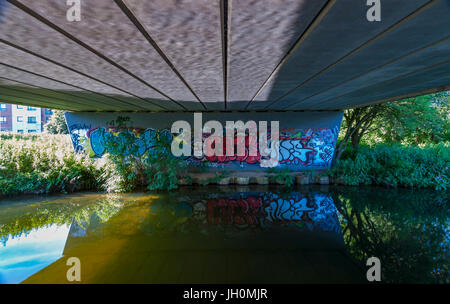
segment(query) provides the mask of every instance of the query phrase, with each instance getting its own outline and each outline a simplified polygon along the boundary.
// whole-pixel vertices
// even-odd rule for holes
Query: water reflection
[[[23,281],[31,275],[39,271],[62,257],[65,243],[68,236],[69,226],[65,225],[49,225],[51,226],[34,229],[28,233],[17,237],[6,240],[3,244],[4,247],[0,251],[0,283],[4,284],[17,283]]]
[[[402,189],[344,188],[335,188],[332,193],[339,215],[345,241],[351,254],[362,262],[371,256],[377,256],[382,262],[384,271],[382,273],[384,282],[433,283],[450,283],[450,267],[449,252],[450,246],[449,193],[425,190],[417,191]]]
[[[376,256],[382,261],[382,282],[449,282],[449,242],[448,193],[437,192],[365,188],[325,188],[307,187],[286,193],[274,188],[221,188],[205,187],[201,188],[183,188],[175,193],[152,195],[135,194],[119,195],[84,194],[52,198],[40,201],[5,203],[0,204],[0,276],[2,282],[19,282],[31,275],[25,282],[65,282],[65,257],[76,256],[81,259],[83,267],[83,282],[191,283],[238,282],[268,283],[317,282],[364,282],[367,257]],[[33,253],[27,250],[27,242],[39,244]],[[35,258],[41,253],[47,256],[43,259]],[[28,265],[26,270],[20,270],[22,263]]]
[[[146,231],[153,231],[157,229],[167,231],[175,229],[181,231],[189,228],[198,230],[206,227],[210,230],[219,228],[231,231],[248,229],[257,231],[273,229],[282,226],[313,231],[333,231],[340,234],[340,227],[336,212],[331,195],[314,192],[303,193],[297,192],[292,192],[284,195],[272,192],[243,192],[241,193],[226,193],[222,195],[203,193],[197,196],[191,195],[171,198],[169,201],[161,200],[152,204],[151,213],[156,215],[153,220],[147,222]]]

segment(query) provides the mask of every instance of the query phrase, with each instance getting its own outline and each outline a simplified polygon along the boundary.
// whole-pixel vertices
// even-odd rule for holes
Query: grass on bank
[[[132,155],[126,157],[112,153],[100,159],[90,158],[83,154],[74,153],[69,135],[24,135],[0,134],[0,195],[32,194],[83,191],[127,192],[146,186],[149,190],[169,190],[178,187],[178,177],[185,175],[183,162],[166,156],[168,152],[163,150],[140,159]],[[440,144],[418,147],[377,144],[370,146],[361,146],[357,151],[348,149],[329,174],[347,185],[380,185],[394,187],[432,188],[438,190],[445,190],[449,188],[450,144]]]

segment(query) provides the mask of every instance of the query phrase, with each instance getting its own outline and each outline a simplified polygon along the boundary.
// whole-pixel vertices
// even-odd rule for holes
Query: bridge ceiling
[[[381,22],[369,22],[366,17],[368,7],[365,0],[141,0],[81,0],[81,21],[69,22],[66,17],[69,7],[64,0],[0,0],[0,101],[77,111],[251,111],[338,110],[448,89],[450,84],[450,0],[397,0],[381,1]]]

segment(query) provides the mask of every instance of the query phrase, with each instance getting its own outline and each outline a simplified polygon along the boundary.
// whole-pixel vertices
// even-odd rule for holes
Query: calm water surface
[[[374,188],[303,187],[287,191],[281,188],[265,187],[185,187],[170,193],[97,194],[89,193],[43,197],[22,197],[0,201],[0,283],[66,283],[67,261],[68,257],[78,257],[81,263],[81,283],[255,283],[366,282],[366,258],[374,256],[381,260],[382,282],[410,283],[449,283],[449,238],[449,195],[445,192]]]

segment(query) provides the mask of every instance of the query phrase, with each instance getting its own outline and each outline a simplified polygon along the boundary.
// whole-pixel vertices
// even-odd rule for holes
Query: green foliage
[[[48,134],[30,135],[0,134],[0,195],[12,195],[24,193],[47,193],[60,192],[64,193],[87,190],[114,192],[130,192],[145,187],[151,190],[170,190],[178,187],[178,177],[184,177],[187,165],[183,159],[174,157],[170,151],[170,144],[164,136],[158,137],[157,146],[141,156],[138,155],[138,147],[134,136],[126,125],[130,122],[128,117],[120,117],[109,125],[116,125],[121,132],[121,137],[105,134],[105,143],[108,153],[101,158],[90,158],[83,153],[74,153],[73,148],[69,135],[52,135]]]
[[[340,158],[350,142],[352,147],[356,149],[360,143],[370,144],[383,143],[393,144],[416,145],[447,143],[450,141],[450,92],[447,91],[428,95],[425,95],[407,99],[353,109],[349,109],[344,112],[344,116],[334,159],[333,164]]]
[[[370,144],[382,142],[390,144],[395,143],[409,145],[420,145],[431,143],[450,142],[450,92],[446,91],[438,93],[426,95],[364,107],[363,108],[351,109],[345,111],[340,134],[340,138],[345,146],[346,141],[350,140],[355,148],[359,145],[360,141],[364,143]]]
[[[102,176],[104,169],[92,159],[87,158],[83,155],[74,153],[71,141],[69,135],[20,135],[2,134],[0,138],[0,195],[12,195],[22,193],[42,193],[61,192],[65,193],[69,192],[85,190],[101,190],[101,186],[103,182]]]
[[[289,188],[293,186],[294,182],[294,178],[291,173],[291,170],[286,167],[282,169],[276,168],[271,168],[267,170],[268,173],[272,173],[274,174],[269,176],[269,180],[281,184],[286,187]]]
[[[344,115],[339,144],[337,146],[332,175],[343,180],[346,185],[381,185],[393,187],[401,186],[406,187],[430,187],[439,190],[446,190],[449,186],[449,170],[450,115],[449,92],[442,92],[362,108],[347,110]],[[352,142],[351,148],[346,144]]]
[[[144,158],[146,165],[145,173],[146,173],[148,185],[147,188],[150,190],[170,190],[178,188],[178,177],[183,169],[187,167],[186,162],[181,159],[174,157],[170,151],[170,144],[161,138],[160,137],[159,144],[151,151],[147,152]]]
[[[399,186],[415,188],[433,188],[437,190],[445,190],[449,188],[450,184],[449,178],[450,156],[450,146],[447,144],[428,145],[423,147],[378,144],[371,146],[365,145],[360,147],[357,151],[351,148],[346,151],[331,171],[332,176],[343,179],[346,185],[381,185],[391,187],[395,187]]]
[[[368,140],[373,140],[377,139],[386,143],[395,143],[421,145],[421,144],[445,142],[450,141],[450,96],[449,92],[442,92],[442,93],[420,96],[386,104],[385,108],[375,121],[372,129],[368,136]]]
[[[105,187],[108,192],[127,192],[132,191],[140,187],[146,186],[150,190],[171,190],[178,187],[178,179],[183,173],[187,165],[183,159],[174,157],[170,150],[171,143],[168,138],[158,133],[156,144],[151,150],[145,152],[142,156],[138,156],[138,146],[135,141],[135,136],[130,132],[124,132],[128,129],[127,124],[133,124],[128,117],[118,117],[116,121],[112,121],[108,124],[116,126],[121,130],[121,137],[111,136],[105,136],[105,147],[108,152],[107,159],[109,163],[106,179]]]
[[[40,136],[40,135],[33,134],[35,135],[28,134],[14,133],[0,133],[0,142],[4,140],[18,140],[31,141],[35,141],[39,140]]]
[[[108,154],[104,156],[106,167],[105,180],[106,178],[105,189],[109,192],[129,192],[145,185],[145,177],[143,176],[143,172],[145,165],[142,159],[137,156],[138,147],[135,141],[134,135],[130,132],[121,132],[121,137],[113,136],[103,136],[105,140],[104,144],[108,152]],[[121,122],[120,117],[119,117],[117,122]],[[99,131],[105,132],[104,128]]]
[[[221,180],[229,176],[230,173],[225,171],[221,171],[219,172],[215,172],[215,173],[214,177],[211,177],[205,180],[201,180],[200,183],[203,186],[205,186],[211,183],[217,183]]]
[[[67,125],[65,120],[64,111],[60,110],[53,110],[53,113],[51,117],[49,122],[44,125],[45,131],[51,134],[69,134],[68,130]]]

